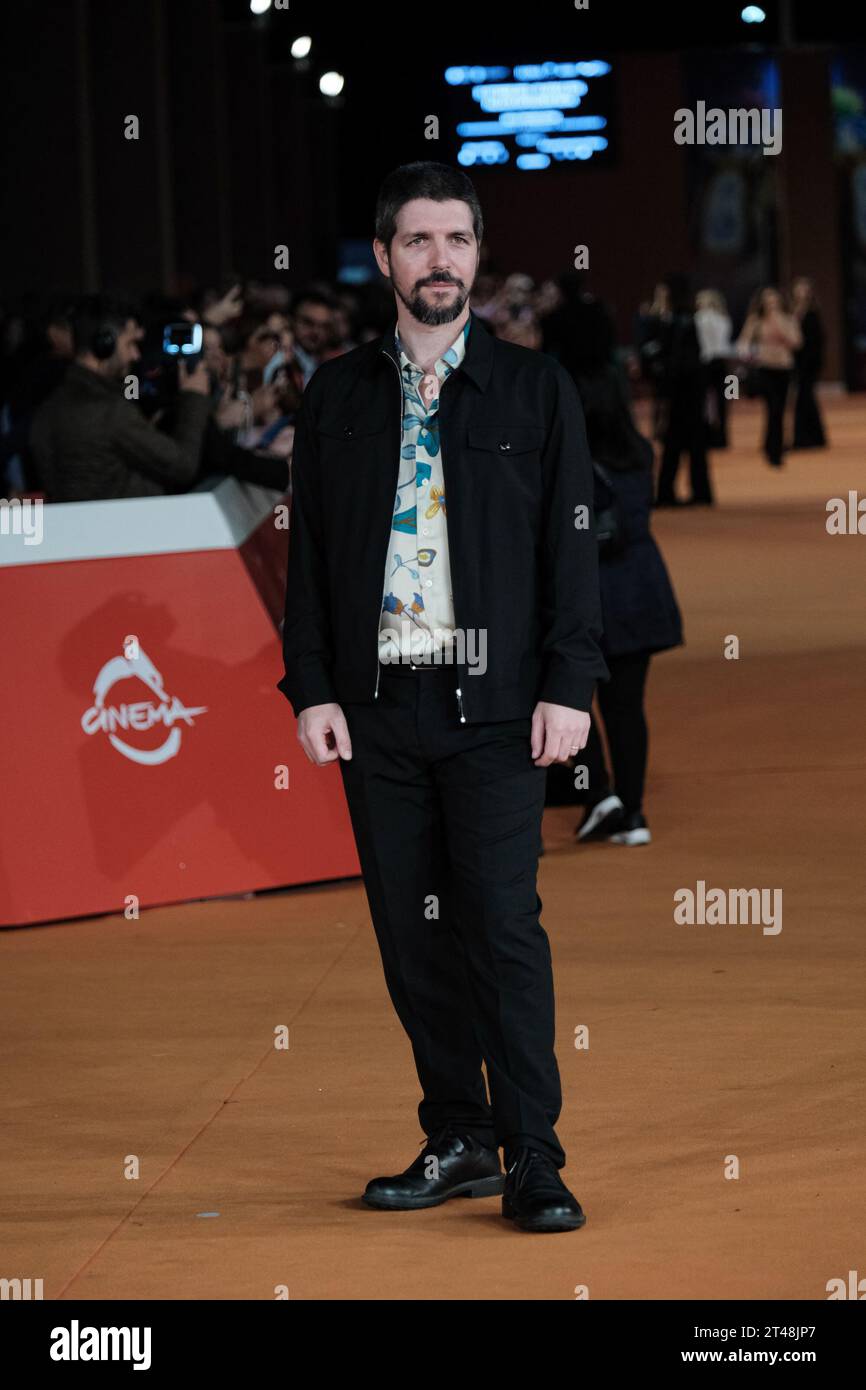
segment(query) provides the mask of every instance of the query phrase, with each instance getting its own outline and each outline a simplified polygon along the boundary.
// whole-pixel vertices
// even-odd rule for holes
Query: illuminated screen
[[[444,75],[449,93],[456,161],[468,170],[483,166],[509,167],[527,173],[580,163],[605,164],[612,163],[611,127],[613,107],[611,63],[600,59],[581,62],[550,62],[493,66],[473,65],[448,67]]]

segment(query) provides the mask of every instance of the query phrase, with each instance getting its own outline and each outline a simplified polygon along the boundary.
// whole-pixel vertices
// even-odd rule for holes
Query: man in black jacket
[[[554,1049],[554,1000],[549,941],[540,923],[536,880],[547,767],[584,747],[595,681],[608,675],[599,647],[601,628],[591,469],[579,397],[566,371],[546,355],[494,339],[467,305],[478,267],[483,222],[475,190],[463,172],[425,161],[393,171],[379,192],[374,251],[396,294],[396,320],[382,337],[321,365],[308,384],[296,426],[282,689],[298,718],[298,739],[318,766],[338,759],[389,993],[412,1046],[423,1095],[417,1114],[428,1141],[405,1173],[371,1180],[363,1196],[368,1205],[392,1209],[428,1207],[458,1195],[503,1194],[503,1214],[528,1230],[567,1231],[584,1224],[584,1213],[559,1176],[566,1157],[554,1129],[562,1106]]]

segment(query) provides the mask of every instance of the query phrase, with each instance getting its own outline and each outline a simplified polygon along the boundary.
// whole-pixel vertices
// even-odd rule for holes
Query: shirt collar
[[[434,363],[435,373],[441,380],[459,367],[464,359],[471,323],[471,317],[469,317],[464,327],[457,335],[453,342]],[[425,373],[406,354],[399,337],[399,331],[395,328],[394,343],[402,375],[408,374],[412,380],[421,378]]]

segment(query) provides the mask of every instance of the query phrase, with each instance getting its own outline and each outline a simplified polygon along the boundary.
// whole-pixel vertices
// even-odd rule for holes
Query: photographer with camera
[[[77,305],[72,319],[74,358],[61,383],[34,414],[30,434],[30,446],[40,488],[50,503],[161,495],[186,489],[198,475],[204,436],[212,408],[209,373],[203,361],[178,367],[178,391],[170,436],[144,417],[134,399],[127,396],[124,384],[128,377],[135,377],[143,331],[132,308],[103,296],[87,296]]]

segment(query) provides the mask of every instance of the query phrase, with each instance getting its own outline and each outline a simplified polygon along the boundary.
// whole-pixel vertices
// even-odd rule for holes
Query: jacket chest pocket
[[[473,505],[488,510],[507,548],[520,545],[539,523],[543,489],[541,457],[546,432],[539,426],[500,426],[474,425],[467,428],[467,468],[463,481]]]
[[[538,459],[544,440],[544,430],[539,426],[470,426],[466,434],[470,450],[477,451],[485,464],[514,459],[521,465],[530,465]]]
[[[375,460],[379,455],[387,427],[385,417],[379,417],[368,420],[349,415],[338,418],[320,420],[315,430],[321,465],[329,473],[350,472]]]

